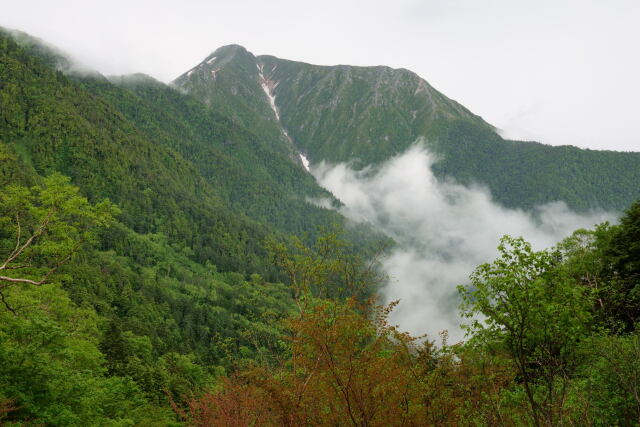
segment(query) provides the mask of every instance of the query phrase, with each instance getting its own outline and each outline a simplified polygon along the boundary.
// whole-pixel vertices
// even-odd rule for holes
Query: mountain
[[[108,79],[95,72],[72,73],[67,75],[56,69],[63,55],[22,34],[17,45],[8,36],[2,39],[3,66],[1,70],[2,86],[0,140],[39,175],[57,171],[71,177],[90,199],[108,197],[123,208],[122,221],[138,233],[161,232],[191,248],[198,262],[211,261],[224,270],[252,272],[264,269],[262,239],[272,232],[298,235],[343,221],[338,213],[309,204],[308,198],[330,197],[304,169],[296,152],[275,137],[263,136],[208,108],[200,102],[148,77],[138,75]]]
[[[275,414],[273,408],[290,409],[307,420],[330,416],[334,425],[347,418],[332,409],[325,396],[341,396],[333,384],[317,388],[318,382],[338,378],[323,367],[335,368],[385,394],[407,388],[384,383],[401,375],[416,382],[415,415],[422,417],[426,383],[447,384],[441,396],[458,395],[460,408],[469,408],[466,387],[476,396],[479,382],[495,386],[493,370],[487,378],[475,375],[478,366],[500,366],[496,374],[508,394],[490,397],[489,413],[497,400],[517,401],[521,375],[501,370],[507,360],[495,359],[495,341],[480,353],[452,359],[426,341],[424,352],[385,321],[391,307],[380,310],[362,302],[375,292],[377,258],[368,256],[384,239],[368,226],[346,227],[346,242],[338,239],[332,225],[345,222],[339,212],[314,205],[318,197],[340,206],[306,169],[305,160],[350,161],[361,167],[379,164],[422,137],[444,158],[436,166],[441,177],[484,182],[504,204],[525,207],[546,200],[563,199],[579,209],[597,206],[612,208],[637,194],[638,154],[601,152],[502,140],[488,123],[442,95],[410,71],[378,67],[320,67],[251,54],[239,45],[219,49],[169,86],[144,75],[108,76],[79,67],[62,52],[26,34],[0,30],[0,255],[0,425],[195,425],[194,416],[214,416],[219,409],[244,417],[243,403],[260,410],[263,397],[284,397],[277,403],[266,399],[266,413]],[[564,252],[575,253],[558,273],[563,280],[535,280],[538,320],[610,318],[611,323],[634,312],[633,247],[638,208],[637,203],[618,227],[601,226],[588,247],[587,231],[564,243]],[[576,328],[555,323],[541,342],[564,330],[558,343],[593,343],[581,332],[604,329],[576,323]],[[595,370],[581,347],[576,354],[591,374],[577,379],[591,390],[592,378],[616,378],[605,369]],[[584,278],[598,277],[597,298],[578,298]],[[393,403],[373,397],[388,408],[376,412],[395,420],[406,399]],[[573,316],[577,303],[597,302],[594,315]],[[603,426],[617,423],[610,405],[597,403],[608,418]],[[561,265],[559,256],[535,253],[555,268]],[[221,400],[207,393],[226,393],[239,380],[243,385]],[[317,356],[333,349],[339,357],[326,363]],[[302,393],[305,407],[319,409],[315,416],[299,412]],[[247,422],[222,417],[216,425],[239,425]],[[468,371],[474,379],[453,391],[448,385],[468,381]],[[304,363],[295,354],[301,349],[311,357]],[[523,415],[522,404],[504,410]],[[440,366],[454,374],[443,382]],[[615,393],[601,401],[623,402]],[[562,292],[548,292],[547,286],[562,286]],[[566,316],[547,316],[560,308]],[[362,314],[375,314],[375,325]],[[37,282],[47,270],[47,283]],[[452,366],[469,359],[473,365]],[[567,401],[582,402],[581,394]],[[611,382],[609,390],[624,389]]]
[[[230,113],[239,123],[252,124],[266,134],[277,135],[279,130],[295,148],[313,162],[351,162],[358,167],[378,164],[405,150],[417,140],[424,138],[429,149],[442,158],[433,168],[439,178],[453,178],[463,184],[479,183],[488,187],[495,199],[507,207],[529,209],[539,204],[562,200],[577,211],[598,208],[620,210],[640,196],[640,153],[586,150],[570,146],[555,147],[534,142],[504,140],[491,125],[456,102],[446,97],[413,72],[389,67],[319,66],[267,56],[255,56],[239,45],[221,47],[195,67],[174,80],[173,85],[199,99],[217,111]]]
[[[0,310],[0,422],[5,398],[18,399],[20,409],[16,419],[42,419],[53,425],[72,425],[80,422],[50,418],[60,412],[90,417],[115,408],[114,402],[93,412],[92,405],[80,407],[79,396],[94,396],[121,380],[134,388],[112,392],[124,400],[158,402],[167,409],[166,389],[177,399],[242,360],[256,358],[279,341],[277,321],[291,308],[290,292],[265,247],[265,239],[300,235],[306,243],[315,240],[321,229],[344,222],[340,214],[307,202],[309,198],[329,197],[302,165],[296,152],[283,141],[259,135],[196,99],[143,75],[108,78],[99,73],[66,66],[73,63],[62,53],[29,36],[0,30],[0,185],[4,192],[16,186],[40,188],[53,173],[63,173],[93,204],[107,197],[122,210],[112,228],[101,231],[96,246],[87,246],[60,269],[48,291],[34,294],[29,288],[0,287],[3,302],[41,320],[29,330],[30,317],[16,317],[8,310]],[[49,325],[60,333],[55,337],[76,342],[97,359],[91,369],[80,365],[82,358],[71,360],[50,352],[68,348],[56,341],[54,347],[37,346],[35,357],[21,343],[31,335],[50,333]],[[4,255],[15,242],[14,215],[0,208],[0,250]],[[361,250],[379,237],[369,230],[356,228],[351,234]],[[74,318],[88,319],[89,341],[79,340]],[[11,354],[38,361],[18,368],[4,357]],[[44,306],[71,307],[68,319],[40,308]],[[84,388],[67,379],[71,372],[82,372]],[[48,394],[68,386],[68,397]],[[137,421],[141,425],[170,425],[164,422]],[[64,361],[64,366],[45,362],[51,358]],[[105,424],[94,419],[89,425]]]

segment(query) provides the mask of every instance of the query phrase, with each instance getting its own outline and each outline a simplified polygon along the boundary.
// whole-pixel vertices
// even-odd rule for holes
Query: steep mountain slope
[[[211,379],[245,359],[269,358],[278,353],[281,336],[278,320],[293,307],[288,285],[274,282],[282,277],[264,247],[264,239],[309,231],[311,240],[319,227],[343,221],[338,213],[306,203],[306,198],[329,196],[302,167],[298,156],[278,129],[279,142],[253,133],[194,99],[142,75],[109,80],[94,72],[79,74],[65,66],[64,56],[24,34],[16,40],[0,28],[0,186],[4,192],[9,186],[41,186],[45,176],[57,171],[69,176],[82,193],[94,202],[109,197],[123,213],[109,230],[101,230],[98,246],[86,246],[51,278],[55,283],[40,287],[2,287],[2,303],[16,306],[16,325],[33,323],[28,330],[12,326],[13,313],[3,306],[0,350],[0,405],[16,401],[15,420],[38,420],[45,424],[64,425],[83,423],[50,421],[62,413],[76,415],[88,425],[104,425],[104,406],[119,405],[114,397],[102,406],[93,394],[105,384],[127,384],[129,389],[110,390],[141,413],[136,415],[124,405],[122,411],[142,425],[174,425],[163,420],[171,417],[167,395],[177,401],[211,383]],[[15,217],[4,210],[0,224],[0,245],[5,256],[15,247]],[[65,306],[90,326],[90,346],[77,337],[77,319],[56,318],[50,307]],[[68,349],[59,343],[63,337],[91,354],[92,368],[69,360]],[[61,396],[59,390],[94,401],[95,411],[77,407],[76,399]],[[152,423],[143,418],[155,416],[142,402],[161,407],[160,422]],[[25,354],[30,363],[19,367],[11,357]],[[54,345],[40,344],[54,333]]]
[[[15,40],[0,30],[0,252],[4,261],[0,283],[0,424],[5,425],[119,425],[166,426],[191,424],[199,414],[229,408],[244,419],[219,422],[225,425],[242,425],[249,410],[271,415],[276,405],[286,413],[275,425],[300,413],[300,397],[291,393],[293,385],[303,390],[312,412],[300,423],[328,415],[334,425],[349,417],[332,409],[336,377],[318,368],[319,355],[336,355],[359,383],[400,400],[378,399],[374,410],[398,420],[397,411],[412,398],[420,424],[431,410],[439,423],[452,409],[466,408],[483,382],[490,386],[489,413],[496,399],[509,398],[507,413],[524,414],[522,383],[515,372],[503,371],[506,359],[494,357],[496,343],[506,348],[511,337],[492,334],[490,342],[474,339],[467,359],[464,347],[455,346],[460,361],[471,360],[471,365],[453,366],[447,350],[439,360],[427,341],[423,357],[406,359],[414,341],[386,323],[388,310],[343,301],[346,292],[370,292],[375,265],[358,262],[362,250],[327,235],[313,248],[277,246],[275,255],[265,253],[263,238],[301,232],[342,219],[334,212],[305,203],[308,197],[327,197],[304,169],[297,151],[350,157],[349,145],[323,145],[350,131],[311,121],[293,107],[304,104],[303,96],[284,95],[265,59],[228,73],[227,86],[217,87],[204,78],[199,83],[211,90],[207,104],[142,75],[108,79],[94,72],[80,74],[65,56],[22,34]],[[585,249],[587,231],[564,243],[562,256],[524,251],[537,265],[508,268],[505,274],[518,276],[527,269],[549,268],[534,284],[533,292],[542,296],[535,313],[562,313],[578,323],[554,325],[543,338],[536,332],[529,338],[547,343],[556,331],[567,331],[558,339],[569,347],[551,367],[576,362],[573,402],[595,394],[604,414],[602,425],[614,425],[620,419],[635,420],[635,401],[615,383],[601,380],[616,377],[596,359],[585,356],[623,347],[608,339],[592,348],[590,331],[601,331],[608,323],[591,323],[592,319],[609,317],[609,307],[628,307],[633,292],[619,288],[618,272],[626,269],[636,227],[630,211],[620,227],[603,227],[594,233],[595,244]],[[421,112],[429,117],[422,132],[438,136],[432,146],[450,150],[472,180],[484,171],[475,157],[492,162],[501,141],[482,120],[425,86],[432,103]],[[350,118],[332,92],[351,93],[351,82],[357,80],[373,107],[366,106],[352,123],[359,134],[378,124],[371,134],[401,128],[384,124],[377,108],[387,103],[367,88],[370,69],[336,70],[330,90],[314,93],[306,108],[339,122]],[[89,227],[91,203],[110,197],[123,211],[106,229]],[[452,373],[441,390],[446,403],[422,407],[425,380],[442,383],[442,370],[433,370],[433,360]],[[502,141],[515,146],[507,160],[535,167],[539,145]],[[288,135],[298,122],[309,123],[316,145],[304,145]],[[284,276],[269,267],[271,258],[301,280],[297,287],[273,282]],[[398,120],[404,116],[405,77],[397,79]],[[42,286],[23,283],[47,270],[55,263],[54,272]],[[592,287],[580,282],[586,277],[597,277],[604,290],[591,299]],[[230,386],[236,388],[222,400],[205,394],[203,406],[193,399],[214,390],[226,393]],[[536,176],[520,167],[504,174],[533,180]],[[388,87],[396,71],[384,69],[378,87]],[[613,259],[622,267],[604,275],[599,271]],[[223,377],[239,371],[240,389]],[[481,413],[461,411],[461,419],[480,419]],[[198,72],[225,71],[205,68],[216,63],[210,57]],[[95,241],[77,229],[86,225],[95,233]],[[491,368],[486,376],[477,376],[478,363]],[[356,144],[353,149],[369,154],[371,144]],[[598,383],[616,392],[592,393]],[[572,419],[582,419],[586,413],[579,404]],[[388,155],[403,147],[390,144],[382,152]],[[236,46],[235,52],[246,60],[253,57]],[[396,386],[400,373],[410,388]],[[298,375],[291,365],[316,375]],[[496,394],[496,374],[505,394]],[[600,163],[603,153],[578,151],[592,155]],[[303,90],[294,78],[287,87]],[[622,167],[616,156],[608,168]],[[371,230],[364,230],[365,243],[372,239]],[[326,97],[336,111],[319,102]],[[542,324],[554,316],[536,316]],[[57,173],[68,174],[76,187]],[[81,234],[87,241],[75,247]],[[376,323],[362,316],[369,311]],[[610,402],[622,403],[613,411]],[[227,94],[228,103],[217,98]]]
[[[97,73],[72,74],[68,76],[51,68],[60,64],[64,57],[25,35],[20,36],[21,48],[7,34],[1,38],[2,69],[0,141],[8,145],[6,149],[21,155],[22,160],[41,175],[56,170],[70,176],[90,198],[109,197],[123,208],[122,220],[139,233],[160,232],[193,250],[193,258],[201,262],[211,261],[224,270],[251,272],[265,270],[262,240],[269,233],[302,234],[343,220],[337,213],[309,204],[306,199],[329,196],[304,169],[297,154],[277,126],[273,137],[258,135],[210,109],[200,102],[150,78],[139,76],[113,78],[113,83]]]
[[[489,125],[460,105],[442,95],[415,74],[407,70],[395,70],[388,67],[317,66],[279,59],[271,56],[261,56],[256,59],[270,83],[282,118],[282,123],[297,143],[315,159],[319,158],[333,162],[357,159],[363,164],[381,161],[402,150],[419,135],[430,135],[443,121],[456,120],[466,120],[482,128],[491,129]]]
[[[174,81],[175,86],[221,110],[231,101],[241,106],[242,116],[251,118],[260,128],[279,124],[297,149],[314,162],[326,161],[333,162],[352,161],[358,167],[379,163],[403,151],[419,138],[424,138],[429,148],[441,156],[433,171],[441,178],[452,177],[464,184],[479,183],[487,186],[496,200],[509,207],[529,208],[542,203],[564,199],[573,209],[584,210],[592,208],[621,209],[640,196],[640,153],[630,153],[584,150],[569,146],[553,147],[533,142],[511,141],[502,139],[491,126],[459,104],[447,98],[414,73],[403,69],[397,70],[385,67],[318,66],[266,56],[255,57],[239,46],[228,46],[219,49],[200,64]]]
[[[281,232],[301,235],[322,225],[341,222],[342,218],[335,212],[308,204],[307,198],[330,197],[300,165],[298,156],[282,143],[274,144],[272,140],[255,134],[206,107],[200,102],[146,76],[137,75],[110,79],[114,84],[90,77],[78,79],[86,90],[107,100],[150,139],[174,150],[194,165],[200,175],[218,192],[228,207]]]
[[[174,86],[195,96],[213,109],[232,119],[249,129],[257,135],[272,141],[273,145],[281,150],[293,150],[279,123],[279,119],[265,91],[268,90],[267,84],[254,56],[241,46],[231,45],[220,48],[207,57],[204,61],[174,81]]]
[[[40,175],[58,171],[71,177],[90,199],[110,198],[123,209],[122,221],[139,233],[162,232],[177,242],[189,245],[201,261],[208,259],[224,268],[239,269],[258,265],[256,251],[261,245],[259,239],[266,234],[260,226],[226,209],[219,194],[197,172],[194,166],[177,153],[150,140],[107,102],[90,94],[58,72],[49,68],[5,36],[0,41],[1,68],[0,109],[0,141],[21,155],[22,160],[32,166]]]

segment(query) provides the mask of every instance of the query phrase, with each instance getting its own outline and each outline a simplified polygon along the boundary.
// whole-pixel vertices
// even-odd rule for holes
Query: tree
[[[118,212],[117,208],[107,200],[94,205],[79,194],[79,189],[71,185],[67,177],[54,173],[44,179],[43,185],[30,188],[14,185],[6,186],[0,195],[0,253],[2,254],[0,266],[0,299],[9,310],[13,310],[6,300],[6,290],[16,284],[40,286],[50,281],[53,275],[79,251],[83,244],[95,241],[97,227],[109,225]]]
[[[267,240],[266,245],[274,265],[284,273],[292,289],[294,299],[300,312],[304,312],[306,303],[312,296],[321,298],[342,299],[353,297],[363,300],[373,295],[374,291],[383,283],[386,278],[379,267],[380,258],[385,252],[386,246],[380,247],[367,262],[358,255],[353,253],[353,248],[348,247],[347,242],[341,239],[341,229],[336,226],[331,230],[322,234],[312,246],[308,246],[295,236],[286,241]]]
[[[374,309],[372,319],[364,315],[358,303],[352,298],[344,302],[314,299],[310,301],[305,313],[293,315],[289,320],[293,332],[290,343],[290,357],[278,366],[257,366],[244,371],[225,383],[221,389],[194,400],[190,404],[191,422],[197,426],[250,425],[280,425],[285,426],[320,425],[384,426],[393,425],[419,425],[412,421],[418,415],[415,410],[419,397],[415,377],[411,369],[414,339],[398,331],[386,321],[392,306]]]
[[[474,338],[489,346],[498,345],[505,349],[514,364],[529,405],[531,418],[535,425],[553,425],[562,414],[570,376],[576,367],[574,351],[581,338],[586,335],[590,318],[589,309],[590,305],[583,288],[579,286],[558,267],[560,256],[558,251],[533,251],[531,245],[522,239],[506,236],[501,239],[499,247],[500,255],[494,262],[480,265],[471,276],[471,285],[459,288],[463,301],[461,308],[464,316],[473,319],[468,331],[475,334]]]
[[[630,206],[620,220],[620,224],[614,231],[606,255],[606,259],[609,263],[609,270],[603,273],[612,284],[619,296],[615,309],[620,320],[624,325],[624,329],[628,332],[633,330],[636,323],[640,321],[640,200]]]
[[[414,404],[417,399],[414,375],[409,367],[413,357],[414,339],[388,324],[387,318],[394,305],[379,307],[372,300],[360,298],[375,280],[379,280],[374,260],[367,263],[358,257],[350,255],[335,231],[322,237],[310,248],[295,238],[290,244],[272,241],[268,244],[275,264],[283,269],[290,282],[298,310],[286,320],[287,358],[276,366],[256,365],[240,372],[219,390],[192,401],[190,405],[190,421],[196,425],[334,425],[379,426],[393,425],[403,420],[409,423],[414,411]]]
[[[589,415],[593,421],[593,425],[640,425],[640,329],[628,334],[618,335],[602,333],[595,334],[587,339],[581,346],[581,355],[584,360],[575,394],[584,400],[588,400]]]

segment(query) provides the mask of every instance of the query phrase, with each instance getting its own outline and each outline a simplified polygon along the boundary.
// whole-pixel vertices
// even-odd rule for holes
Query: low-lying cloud
[[[578,214],[569,210],[562,201],[538,207],[532,212],[504,208],[493,202],[487,189],[480,186],[467,187],[451,181],[444,182],[436,180],[431,168],[438,158],[427,151],[420,142],[378,168],[355,171],[347,164],[329,165],[323,163],[312,168],[312,172],[321,185],[330,191],[343,202],[342,213],[351,220],[369,222],[396,240],[397,246],[382,263],[391,280],[381,293],[385,301],[400,300],[391,320],[415,335],[427,334],[433,340],[441,330],[448,330],[451,343],[463,339],[458,312],[459,301],[456,286],[467,282],[469,275],[477,265],[495,258],[500,237],[505,234],[524,237],[538,249],[551,247],[576,229],[615,219],[613,214],[602,212]]]

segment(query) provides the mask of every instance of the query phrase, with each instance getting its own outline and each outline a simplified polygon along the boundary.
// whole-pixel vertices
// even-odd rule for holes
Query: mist
[[[383,267],[390,279],[389,284],[383,288],[381,295],[385,303],[399,299],[399,304],[391,317],[392,322],[415,335],[427,334],[427,339],[436,339],[440,331],[447,330],[452,343],[463,339],[458,312],[459,297],[455,286],[467,283],[469,274],[480,264],[495,259],[500,237],[506,234],[525,237],[537,249],[549,248],[579,228],[589,228],[605,220],[614,221],[617,217],[614,213],[596,212],[581,214],[573,212],[562,202],[541,205],[530,212],[504,208],[493,201],[488,190],[480,185],[468,187],[452,181],[438,181],[432,173],[432,165],[439,159],[427,150],[422,142],[418,141],[410,149],[378,167],[356,171],[347,164],[333,165],[322,163],[310,169],[318,182],[344,203],[341,213],[351,220],[358,222],[368,222],[394,239],[398,244],[383,262]]]

